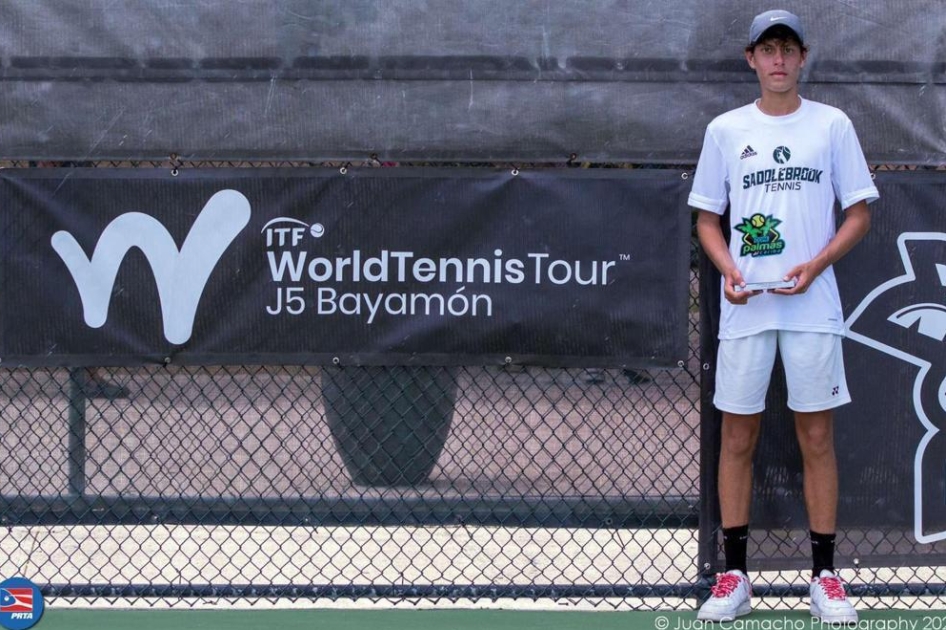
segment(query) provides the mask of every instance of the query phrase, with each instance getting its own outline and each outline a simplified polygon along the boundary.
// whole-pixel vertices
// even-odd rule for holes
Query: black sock
[[[725,571],[740,570],[743,574],[747,574],[747,552],[749,525],[745,525],[722,529],[725,558]]]
[[[827,534],[810,531],[810,538],[812,547],[813,567],[813,578],[818,578],[822,570],[828,570],[834,573],[834,556],[836,533]]]

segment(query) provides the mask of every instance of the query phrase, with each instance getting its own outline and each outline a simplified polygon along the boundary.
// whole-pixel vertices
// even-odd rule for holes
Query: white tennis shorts
[[[742,338],[719,340],[714,404],[720,411],[748,415],[762,412],[773,369],[777,347],[780,352],[786,376],[789,408],[794,411],[813,412],[828,410],[847,403],[851,400],[846,381],[842,353],[842,337],[836,334],[777,330],[771,330]]]

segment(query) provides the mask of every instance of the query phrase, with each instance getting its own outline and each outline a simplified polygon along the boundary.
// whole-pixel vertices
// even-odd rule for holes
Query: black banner
[[[872,205],[872,229],[865,239],[835,266],[848,328],[844,346],[846,375],[853,402],[835,410],[835,440],[839,471],[838,560],[841,566],[892,566],[946,562],[946,444],[946,360],[946,173],[899,172],[878,174],[876,181],[882,198]],[[778,365],[768,397],[754,467],[754,490],[751,517],[753,568],[808,567],[807,518],[803,497],[801,456],[797,446],[792,412],[788,410],[784,374]],[[717,523],[715,473],[718,463],[719,420],[711,406],[712,375],[704,380],[703,447],[704,463],[704,517]],[[718,275],[707,274],[702,286],[708,300],[718,301]],[[705,360],[715,363],[715,331],[704,330]],[[713,537],[706,539],[706,561],[719,568]],[[877,546],[876,532],[885,532],[885,543]]]
[[[687,355],[687,311],[690,221],[685,199],[688,186],[679,171],[563,170],[529,173],[407,169],[340,171],[303,169],[184,171],[79,169],[5,170],[0,178],[2,212],[0,286],[0,357],[5,365],[131,365],[158,361],[189,364],[477,364],[528,363],[559,366],[676,367]]]

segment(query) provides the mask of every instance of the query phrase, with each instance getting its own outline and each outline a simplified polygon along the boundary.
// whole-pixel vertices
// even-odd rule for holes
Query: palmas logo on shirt
[[[785,247],[785,242],[776,228],[782,221],[770,216],[757,213],[748,218],[743,218],[742,223],[735,226],[735,229],[743,234],[740,255],[756,257],[781,254]]]

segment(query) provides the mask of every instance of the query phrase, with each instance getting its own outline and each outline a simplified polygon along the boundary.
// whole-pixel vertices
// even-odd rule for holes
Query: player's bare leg
[[[810,608],[813,617],[829,623],[856,623],[859,615],[847,597],[844,582],[837,575],[834,569],[834,555],[838,490],[838,477],[833,435],[833,413],[829,411],[810,413],[796,412],[796,431],[803,457],[804,475],[804,490],[811,531],[813,562],[813,575],[810,587]]]
[[[719,621],[732,620],[750,612],[752,587],[747,576],[746,560],[748,541],[748,524],[752,487],[752,459],[759,433],[761,414],[741,415],[723,412],[721,449],[718,478],[723,530],[723,542],[726,558],[726,571],[717,575],[716,582],[711,588],[711,594],[698,611],[697,619],[709,621]]]
[[[759,435],[761,422],[761,414],[743,415],[723,412],[721,448],[718,476],[719,496],[722,524],[724,528],[744,525],[748,523],[752,489],[752,458]]]
[[[827,533],[835,532],[838,496],[838,475],[834,444],[833,423],[833,412],[830,410],[810,413],[796,412],[795,417],[796,432],[803,460],[804,480],[804,493],[811,531]]]

